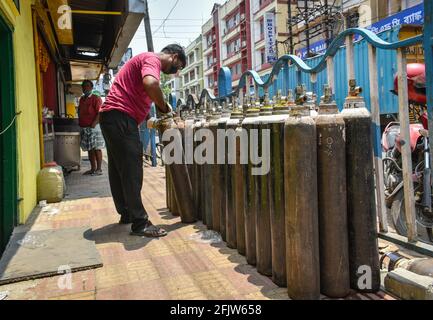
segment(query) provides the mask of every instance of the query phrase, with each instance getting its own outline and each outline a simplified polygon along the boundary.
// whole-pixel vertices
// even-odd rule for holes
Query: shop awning
[[[141,0],[54,0],[55,6],[50,6],[50,12],[56,31],[57,39],[63,50],[65,60],[68,61],[71,67],[71,81],[81,81],[83,76],[92,76],[91,80],[98,78],[100,73],[104,66],[111,68],[116,68],[120,62],[139,26],[144,16],[144,2]],[[58,20],[59,13],[55,11],[56,6],[65,5],[69,5],[72,10],[72,32],[59,29],[54,22]]]

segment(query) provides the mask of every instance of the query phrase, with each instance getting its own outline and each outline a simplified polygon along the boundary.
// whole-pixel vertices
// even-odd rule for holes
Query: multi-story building
[[[215,4],[211,13],[212,17],[202,26],[203,56],[204,84],[205,88],[213,89],[217,95],[217,87],[218,73],[221,66],[221,62],[220,58],[221,54],[220,48],[221,42],[220,38],[219,17],[219,10],[222,6],[218,4]]]
[[[287,39],[289,35],[287,26],[289,1],[271,0],[251,0],[251,6],[252,44],[252,68],[257,71],[262,76],[268,74],[271,70],[272,66],[272,62],[282,55],[288,53],[286,48],[282,43]]]
[[[283,46],[276,43],[287,39],[288,35],[287,31],[288,1],[276,0],[228,0],[223,5],[215,4],[212,13],[212,17],[202,26],[203,43],[204,86],[213,89],[217,95],[218,79],[218,72],[221,67],[230,67],[234,88],[238,85],[240,76],[247,70],[255,69],[262,75],[269,73],[273,62],[282,54],[286,53]]]
[[[194,94],[199,95],[204,88],[203,71],[203,57],[202,34],[186,48],[185,52],[187,57],[187,65],[185,69],[180,73],[180,82],[181,84],[179,89],[180,93],[180,97],[185,99],[190,94]],[[176,83],[174,83],[174,87],[176,87]]]
[[[171,90],[171,94],[173,94],[177,97],[175,98],[178,99],[182,97],[182,85],[181,87],[182,80],[180,76],[172,76],[168,82],[166,84],[170,89]]]

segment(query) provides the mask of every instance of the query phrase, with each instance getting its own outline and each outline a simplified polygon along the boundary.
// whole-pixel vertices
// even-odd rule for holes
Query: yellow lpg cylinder
[[[56,163],[49,163],[51,164],[46,164],[44,168],[40,171],[37,177],[37,189],[38,201],[45,201],[48,203],[54,203],[61,202],[64,196],[65,189],[65,185],[63,173],[60,166],[59,168]]]

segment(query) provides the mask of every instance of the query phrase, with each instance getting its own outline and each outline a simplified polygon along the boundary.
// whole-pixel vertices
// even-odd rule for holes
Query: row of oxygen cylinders
[[[351,79],[349,93],[341,114],[333,98],[332,89],[325,85],[325,93],[318,107],[305,91],[305,86],[297,86],[295,94],[290,90],[287,97],[281,97],[281,92],[270,102],[266,92],[263,104],[257,103],[254,97],[244,97],[241,105],[224,103],[222,107],[208,111],[206,106],[184,114],[182,119],[178,118],[176,127],[182,130],[190,125],[195,131],[206,128],[216,136],[216,130],[258,130],[260,138],[262,130],[270,131],[270,171],[264,175],[253,175],[251,160],[246,164],[240,161],[240,139],[236,139],[236,164],[200,164],[167,165],[167,205],[174,215],[180,215],[183,223],[190,223],[200,220],[211,230],[219,232],[227,245],[246,257],[248,263],[256,267],[259,273],[272,277],[273,282],[279,286],[288,288],[288,295],[293,299],[319,299],[321,294],[334,298],[344,298],[352,292],[377,292],[380,288],[380,273],[378,248],[373,159],[372,118],[360,94],[362,89],[356,86],[356,81]],[[179,169],[188,172],[179,178]],[[260,140],[248,143],[256,143],[261,151]],[[185,201],[192,201],[192,205],[185,205]]]

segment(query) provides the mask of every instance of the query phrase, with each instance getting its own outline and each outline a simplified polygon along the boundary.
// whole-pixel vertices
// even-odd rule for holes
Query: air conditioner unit
[[[247,42],[245,41],[246,40],[242,41],[242,47],[246,47],[247,46]]]

